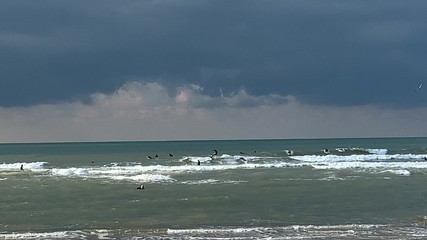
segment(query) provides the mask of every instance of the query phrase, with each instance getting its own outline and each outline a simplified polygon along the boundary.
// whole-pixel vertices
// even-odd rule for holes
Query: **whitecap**
[[[20,170],[21,166],[25,167],[24,168],[24,170],[34,170],[43,169],[43,166],[48,163],[46,162],[21,162],[17,163],[6,163],[0,164],[0,171],[15,171]]]
[[[221,164],[240,164],[244,162],[251,162],[259,160],[268,159],[275,159],[271,157],[262,156],[264,157],[259,156],[241,155],[237,155],[223,154],[219,156],[210,157],[192,156],[185,156],[179,160],[182,162],[191,163],[198,163],[196,162],[205,163],[211,163],[213,162]]]
[[[389,149],[384,149],[378,148],[380,149],[372,148],[368,148],[368,149],[356,147],[349,148],[350,151],[354,151],[365,152],[372,154],[382,155],[387,154],[388,150]],[[346,149],[347,151],[347,148],[343,148]]]
[[[19,233],[0,233],[0,238],[3,239],[77,239],[82,236],[82,232],[80,231],[60,231],[56,232],[43,232],[39,233],[35,232]]]
[[[87,168],[63,168],[65,169],[57,168],[51,169],[50,171],[53,176],[64,177],[78,177],[83,178],[104,179],[108,179],[122,181],[143,182],[166,182],[175,181],[169,176],[157,173],[152,173],[151,166],[146,168],[144,172],[143,166],[125,166],[121,167],[115,166],[113,167]]]
[[[178,236],[177,238],[181,237],[203,239],[203,238],[212,239],[274,239],[278,238],[283,239],[313,239],[318,238],[323,239],[334,238],[332,239],[359,236],[369,236],[374,233],[381,232],[384,227],[386,234],[389,229],[387,225],[363,224],[349,224],[347,225],[295,225],[280,227],[246,227],[224,228],[210,228],[188,229],[167,229],[166,233],[172,237]]]
[[[389,173],[402,176],[410,176],[411,174],[411,172],[407,170],[394,170],[388,169],[390,170],[386,170],[381,173]]]
[[[102,229],[94,229],[89,231],[82,231],[78,230],[74,231],[66,231],[44,232],[27,232],[19,233],[15,232],[11,233],[0,233],[0,239],[39,239],[53,239],[51,240],[58,239],[58,240],[65,239],[116,239],[109,236],[112,232],[110,230]]]
[[[215,184],[219,183],[219,180],[215,179],[204,179],[202,180],[198,180],[184,181],[181,183],[186,184],[192,185],[209,184]]]
[[[349,155],[344,156],[338,155],[312,155],[292,156],[291,159],[293,159],[305,162],[331,162],[352,161],[361,161],[365,162],[370,161],[374,161],[397,160],[423,160],[427,155],[425,154],[396,154],[388,155],[360,154],[355,154]]]
[[[55,168],[51,169],[52,174],[56,176],[88,176],[90,171],[90,169],[86,168],[68,168],[62,169]]]
[[[99,177],[110,178],[114,180],[120,180],[120,181],[124,180],[136,182],[170,182],[177,181],[169,176],[167,176],[159,174],[138,174],[140,175],[130,176],[110,176],[106,175],[102,176]]]
[[[379,155],[383,155],[387,154],[388,150],[386,149],[366,149],[367,152],[373,154]]]
[[[209,171],[223,171],[237,169],[275,168],[296,167],[304,166],[304,164],[296,163],[277,162],[275,163],[253,163],[237,164],[215,165],[177,165],[171,166],[159,165],[141,166],[143,165],[127,166],[113,166],[107,167],[107,166],[91,168],[84,167],[80,168],[54,168],[46,170],[45,174],[57,177],[95,179],[109,179],[119,181],[146,182],[172,182],[177,181],[171,176],[180,174],[193,173]]]

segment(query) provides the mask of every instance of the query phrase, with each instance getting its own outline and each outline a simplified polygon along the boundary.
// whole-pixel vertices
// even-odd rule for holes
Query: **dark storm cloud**
[[[158,81],[172,89],[183,84],[197,84],[203,87],[204,93],[211,96],[228,95],[243,87],[250,95],[257,96],[276,94],[284,96],[291,95],[304,102],[320,104],[349,106],[354,105],[376,104],[396,106],[427,105],[427,92],[414,90],[427,78],[427,57],[426,3],[421,1],[308,1],[152,1],[0,1],[0,106],[34,105],[39,103],[74,100],[85,97],[95,92],[113,92],[131,79],[144,79],[148,81]]]

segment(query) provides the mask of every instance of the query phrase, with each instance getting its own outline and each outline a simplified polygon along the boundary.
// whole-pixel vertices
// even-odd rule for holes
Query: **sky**
[[[124,141],[129,140],[262,139],[427,136],[427,15],[427,4],[424,0],[402,1],[392,0],[374,1],[334,0],[265,0],[261,1],[239,0],[171,0],[75,1],[47,0],[35,1],[13,0],[0,2],[0,142]]]

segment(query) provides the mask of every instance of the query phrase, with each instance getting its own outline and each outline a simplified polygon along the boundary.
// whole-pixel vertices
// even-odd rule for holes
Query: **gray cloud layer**
[[[274,138],[300,138],[398,136],[425,136],[427,132],[427,108],[395,109],[387,109],[366,106],[354,107],[338,107],[303,104],[292,96],[280,97],[273,95],[253,96],[242,90],[233,94],[214,97],[203,94],[199,85],[184,85],[177,88],[174,94],[170,94],[166,87],[155,82],[128,82],[112,94],[97,93],[90,96],[92,104],[84,104],[78,101],[56,104],[46,104],[24,107],[0,108],[0,142],[104,141],[121,140],[179,140],[202,139],[251,139]]]
[[[203,95],[210,98],[241,92],[257,97],[253,102],[235,103],[242,106],[255,106],[258,101],[267,101],[263,96],[277,96],[269,101],[287,101],[285,96],[294,96],[304,103],[337,106],[385,105],[402,108],[410,106],[427,106],[427,94],[423,91],[414,91],[426,78],[427,6],[424,1],[313,1],[213,1],[187,0],[183,1],[154,0],[150,1],[0,1],[0,106],[8,107],[33,105],[87,99],[94,93],[111,93],[133,79],[153,79],[162,84],[170,95],[177,87],[194,84],[201,87]],[[200,104],[225,104],[204,99]]]
[[[425,136],[427,132],[427,83],[426,79],[427,5],[424,0],[404,2],[395,0],[371,1],[338,0],[236,1],[211,0],[81,1],[44,0],[36,1],[0,1],[0,142],[204,139],[349,137],[392,136]]]

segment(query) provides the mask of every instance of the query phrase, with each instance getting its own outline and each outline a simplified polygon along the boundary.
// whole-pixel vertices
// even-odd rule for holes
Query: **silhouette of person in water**
[[[136,188],[140,190],[146,189],[145,188],[145,186],[143,185],[140,186]]]
[[[21,165],[20,170],[23,171],[24,169],[23,170],[23,165]]]
[[[200,160],[198,160],[197,165],[200,165],[201,164]]]
[[[210,157],[213,159],[214,156],[218,155],[218,151],[214,149],[213,152],[214,152]]]

